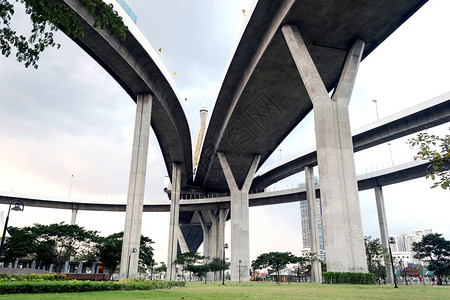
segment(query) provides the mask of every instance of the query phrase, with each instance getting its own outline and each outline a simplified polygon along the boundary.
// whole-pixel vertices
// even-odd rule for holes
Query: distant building
[[[394,261],[398,261],[402,260],[405,265],[411,263],[423,265],[423,262],[413,257],[416,253],[412,250],[414,242],[420,242],[423,236],[429,234],[433,233],[431,229],[426,230],[418,230],[414,231],[410,234],[404,233],[393,237],[395,240],[395,244],[391,244],[392,254]]]
[[[310,252],[310,233],[309,220],[308,201],[300,201],[301,224],[302,240],[302,248],[301,246],[302,255],[305,255]],[[316,202],[318,214],[317,220],[318,226],[319,243],[320,251],[320,259],[325,261],[324,248],[324,244],[322,222],[322,212],[321,199],[317,197]],[[317,177],[315,177],[315,183],[319,183]]]

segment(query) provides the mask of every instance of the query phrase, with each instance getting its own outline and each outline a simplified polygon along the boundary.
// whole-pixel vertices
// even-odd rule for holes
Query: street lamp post
[[[391,147],[391,143],[387,143],[387,144],[389,147],[390,155],[391,159],[392,167],[394,166],[394,161]]]
[[[210,257],[209,256],[205,256],[205,285],[207,282],[207,275],[208,271],[207,262]]]
[[[393,237],[389,237],[389,250],[391,263],[392,268],[393,276],[395,287],[396,288],[398,288],[396,278],[394,266],[392,255],[391,246],[390,246],[391,244],[395,244],[395,239]]]
[[[377,120],[379,120],[378,112],[377,105],[377,100],[373,100],[371,101],[375,103],[376,113]]]
[[[130,273],[130,268],[131,256],[132,252],[133,254],[137,252],[137,249],[135,248],[131,248],[128,259],[127,277],[127,279],[129,279]]]
[[[222,278],[222,285],[226,285],[224,284],[225,272],[225,249],[228,249],[228,245],[229,244],[225,243],[223,249],[223,263]]]
[[[1,241],[0,250],[0,259],[1,261],[5,239],[9,217],[11,207],[14,203],[14,207],[11,209],[14,211],[23,211],[24,209],[24,205],[22,201],[18,200],[15,200],[10,203],[7,216],[5,220],[5,224],[4,226],[3,233]]]
[[[241,260],[237,261],[239,262],[239,284],[241,281]]]

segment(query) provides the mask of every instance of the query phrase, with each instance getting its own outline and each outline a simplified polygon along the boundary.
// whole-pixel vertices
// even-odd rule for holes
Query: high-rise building
[[[425,230],[418,230],[414,231],[410,234],[404,233],[394,237],[396,243],[391,245],[392,254],[394,261],[398,261],[403,260],[405,267],[409,263],[422,264],[424,263],[419,260],[413,257],[416,253],[412,250],[413,248],[413,243],[421,241],[424,235],[431,234],[432,230],[430,229]]]
[[[309,220],[308,201],[300,201],[301,224],[302,240],[302,254],[307,254],[310,250],[310,231]],[[318,230],[319,242],[320,252],[319,256],[321,260],[325,260],[324,251],[324,244],[322,224],[322,214],[321,199],[317,197],[316,201],[318,216],[317,215]]]

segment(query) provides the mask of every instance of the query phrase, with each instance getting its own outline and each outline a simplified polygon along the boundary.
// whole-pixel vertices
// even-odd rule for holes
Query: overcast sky
[[[38,70],[27,69],[12,57],[0,57],[0,193],[82,202],[126,203],[135,113],[135,104],[114,80],[86,54],[63,34],[57,33],[57,40],[62,45],[60,49],[48,49],[41,57]],[[199,111],[204,101],[210,114],[230,56],[242,26],[249,14],[244,15],[241,9],[250,10],[251,0],[220,1],[196,0],[145,1],[127,0],[137,17],[137,25],[155,49],[162,48],[160,57],[173,77],[182,97],[188,99],[185,105],[193,139],[196,139],[199,122]],[[450,49],[449,29],[450,25],[450,0],[433,0],[428,3],[362,62],[350,105],[351,127],[357,128],[376,120],[375,103],[371,100],[376,99],[379,117],[384,117],[449,91]],[[450,239],[449,192],[431,188],[431,181],[423,179],[383,187],[390,234],[394,235],[430,228]],[[266,251],[290,251],[300,255],[301,240],[299,203],[250,208],[250,243],[251,259]],[[358,174],[396,164],[409,161],[415,153],[405,143],[406,137],[355,155]],[[169,202],[162,190],[166,171],[157,141],[151,132],[145,202]],[[314,145],[314,127],[311,113],[302,124],[292,132],[261,169]],[[156,261],[165,261],[167,252],[168,213],[144,213],[142,233],[154,239]],[[79,211],[77,219],[78,224],[106,235],[123,231],[125,213],[87,212]],[[23,213],[11,212],[10,226],[26,226],[34,223],[49,224],[57,222],[70,222],[71,211],[26,207]],[[360,197],[364,234],[379,237],[374,191],[360,192]],[[276,184],[275,189],[283,189],[304,181],[302,173]],[[449,132],[449,123],[429,131],[444,134]],[[16,24],[21,30],[26,23],[24,15],[17,14]],[[4,204],[0,209],[8,209]]]

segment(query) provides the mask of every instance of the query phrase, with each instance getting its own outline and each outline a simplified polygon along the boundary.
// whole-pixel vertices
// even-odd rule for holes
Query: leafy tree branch
[[[61,47],[56,42],[54,38],[54,32],[58,31],[58,26],[63,26],[66,35],[74,37],[83,37],[84,33],[80,26],[75,12],[69,7],[60,1],[50,0],[0,0],[0,47],[2,54],[7,57],[15,50],[17,61],[24,62],[25,67],[31,66],[37,69],[40,55],[47,47]],[[95,16],[94,27],[99,27],[103,29],[108,28],[112,34],[117,35],[120,39],[125,40],[128,28],[124,24],[122,19],[113,8],[111,4],[107,4],[101,0],[79,0],[84,7],[88,9],[91,14]],[[25,13],[29,16],[32,27],[30,33],[26,35],[21,34],[13,27],[12,22],[18,4],[24,5]]]

